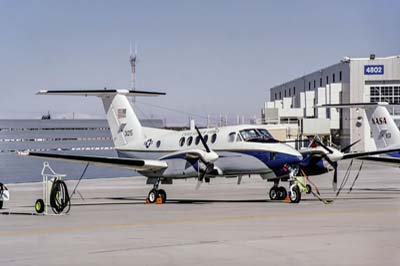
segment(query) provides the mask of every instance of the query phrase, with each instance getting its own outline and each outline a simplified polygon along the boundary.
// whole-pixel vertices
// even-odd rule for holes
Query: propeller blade
[[[341,149],[341,152],[345,152],[350,149],[350,148],[362,140],[360,139],[356,141],[345,147]]]
[[[333,182],[332,183],[333,191],[336,192],[337,188],[337,162],[334,168]]]
[[[202,143],[206,150],[206,152],[210,152],[210,149],[207,144],[205,140],[199,130],[197,126],[195,126],[195,128],[199,136]]]
[[[203,182],[199,180],[198,180],[196,184],[195,190],[197,190],[195,191],[199,190],[200,187]]]
[[[327,146],[320,141],[316,139],[314,141],[317,143],[321,146],[331,154],[334,152]]]
[[[207,172],[207,169],[199,176],[198,181],[196,185],[196,188],[194,189],[198,190],[203,182],[205,176]]]

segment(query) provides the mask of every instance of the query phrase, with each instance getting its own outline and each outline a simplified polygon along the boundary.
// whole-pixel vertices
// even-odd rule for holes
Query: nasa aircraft
[[[40,90],[38,95],[96,96],[102,99],[108,122],[118,158],[111,157],[30,152],[28,155],[38,157],[104,165],[133,169],[148,178],[148,183],[153,183],[153,187],[148,194],[148,201],[154,203],[160,196],[165,203],[167,197],[166,192],[159,188],[160,183],[171,185],[174,179],[198,178],[198,187],[203,181],[209,182],[211,177],[224,176],[238,177],[238,184],[243,175],[259,174],[262,178],[275,182],[268,194],[272,200],[284,199],[287,194],[286,188],[278,185],[280,181],[289,181],[290,201],[297,204],[301,198],[301,192],[295,181],[295,177],[300,170],[306,171],[311,168],[313,174],[324,173],[328,171],[321,161],[325,160],[335,165],[338,160],[369,155],[365,153],[347,154],[327,148],[306,150],[301,153],[288,145],[275,140],[267,130],[257,125],[243,125],[201,129],[196,127],[189,130],[179,131],[142,127],[129,101],[127,96],[154,96],[165,95],[165,93],[130,90]],[[337,182],[336,169],[333,182]],[[385,150],[378,153],[389,152]]]
[[[376,145],[377,150],[390,149],[392,150],[400,147],[400,131],[386,107],[390,104],[386,102],[379,102],[375,103],[359,103],[337,104],[323,105],[320,107],[347,108],[357,108],[362,109],[365,111],[374,141]],[[400,151],[393,151],[383,154],[366,156],[364,157],[360,157],[360,159],[364,160],[387,163],[399,165],[400,161]]]

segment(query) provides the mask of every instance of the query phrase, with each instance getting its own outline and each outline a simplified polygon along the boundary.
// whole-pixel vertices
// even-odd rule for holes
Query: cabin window
[[[182,137],[179,141],[179,145],[182,147],[184,145],[185,141],[185,137]]]
[[[190,146],[192,144],[193,138],[191,135],[187,140],[187,145]]]
[[[197,136],[195,139],[195,145],[198,145],[200,141],[200,136]]]
[[[159,139],[156,143],[156,147],[159,148],[161,144],[161,141]]]
[[[234,142],[235,141],[236,133],[237,132],[231,132],[230,134],[229,132],[228,141],[230,142]]]
[[[217,135],[218,134],[214,133],[211,138],[211,143],[215,143],[215,142],[217,138]]]
[[[270,160],[276,160],[276,153],[275,152],[271,152],[270,155]]]
[[[241,134],[237,134],[236,142],[237,141],[238,142],[242,141],[242,139],[240,135]]]
[[[208,139],[208,135],[207,134],[203,137],[205,142],[207,143]]]

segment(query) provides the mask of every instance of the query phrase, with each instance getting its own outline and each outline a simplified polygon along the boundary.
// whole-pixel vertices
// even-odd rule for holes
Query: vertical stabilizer
[[[124,146],[130,143],[130,144],[139,143],[143,142],[144,138],[141,125],[139,120],[135,113],[126,96],[119,94],[115,94],[113,95],[107,95],[101,96],[106,113],[108,122],[112,136],[114,144],[116,148]]]
[[[375,105],[377,106],[372,106],[365,109],[369,124],[371,129],[372,135],[378,149],[381,149],[389,147],[398,146],[400,145],[400,132],[393,119],[385,106],[379,105]]]

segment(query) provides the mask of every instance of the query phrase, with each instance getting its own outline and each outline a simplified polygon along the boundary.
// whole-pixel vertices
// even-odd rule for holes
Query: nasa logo
[[[148,148],[152,145],[153,141],[152,139],[147,139],[144,144],[146,148]]]
[[[383,124],[387,124],[387,121],[385,117],[372,117],[371,119],[373,124],[381,125]]]

